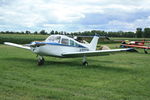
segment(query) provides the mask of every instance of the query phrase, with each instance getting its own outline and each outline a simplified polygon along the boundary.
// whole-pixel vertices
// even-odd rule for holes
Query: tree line
[[[102,36],[115,37],[122,37],[137,38],[150,38],[150,28],[144,28],[142,31],[142,28],[138,28],[137,27],[136,32],[125,32],[121,31],[115,32],[107,32],[99,30],[86,31],[82,32],[73,32],[69,33],[64,31],[60,31],[60,32],[52,30],[53,31],[47,32],[45,30],[41,30],[40,32],[35,31],[35,32],[26,31],[24,32],[19,32],[5,31],[6,32],[2,31],[1,30],[0,34],[35,34],[39,35],[37,34],[46,35],[52,35],[56,34],[65,35],[72,35],[76,36],[80,35],[89,36],[97,34],[98,35]]]

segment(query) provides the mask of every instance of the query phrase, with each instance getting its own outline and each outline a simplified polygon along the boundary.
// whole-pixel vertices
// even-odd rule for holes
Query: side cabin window
[[[64,38],[63,37],[61,43],[65,45],[69,45],[69,40]]]
[[[80,47],[80,45],[72,40],[70,40],[70,46]]]
[[[75,46],[75,42],[72,40],[70,40],[70,46]]]
[[[75,46],[77,47],[81,46],[79,44],[75,42]]]

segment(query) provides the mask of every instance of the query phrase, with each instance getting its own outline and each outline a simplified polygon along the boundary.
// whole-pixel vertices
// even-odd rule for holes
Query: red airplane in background
[[[120,47],[125,48],[139,48],[144,49],[145,54],[148,54],[148,51],[146,50],[150,49],[150,45],[145,45],[145,43],[150,43],[150,41],[144,41],[146,40],[140,41],[130,41],[127,40],[123,41],[121,45],[120,46]]]

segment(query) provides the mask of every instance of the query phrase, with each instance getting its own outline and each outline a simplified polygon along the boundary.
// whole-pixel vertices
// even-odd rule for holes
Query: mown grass
[[[82,66],[81,63],[82,58],[75,58],[71,59],[67,58],[63,59],[62,58],[46,57],[46,62],[44,66],[40,67],[35,64],[37,60],[36,55],[32,54],[32,52],[18,48],[0,45],[0,100],[149,100],[150,98],[150,71],[149,60],[150,54],[144,54],[140,49],[140,53],[119,53],[108,56],[91,57],[87,58],[88,62],[89,62],[89,66],[85,67]],[[109,45],[114,48],[114,45]]]

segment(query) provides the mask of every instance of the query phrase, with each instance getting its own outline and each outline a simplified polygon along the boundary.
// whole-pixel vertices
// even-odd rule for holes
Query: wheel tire
[[[43,57],[42,59],[39,59],[38,62],[38,66],[39,66],[43,65],[45,61]]]
[[[147,49],[144,49],[144,53],[147,54],[149,53],[145,50]]]
[[[42,61],[40,59],[38,62],[38,66],[41,66],[42,65]]]
[[[83,63],[84,66],[88,66],[88,62],[86,61],[84,62]]]

